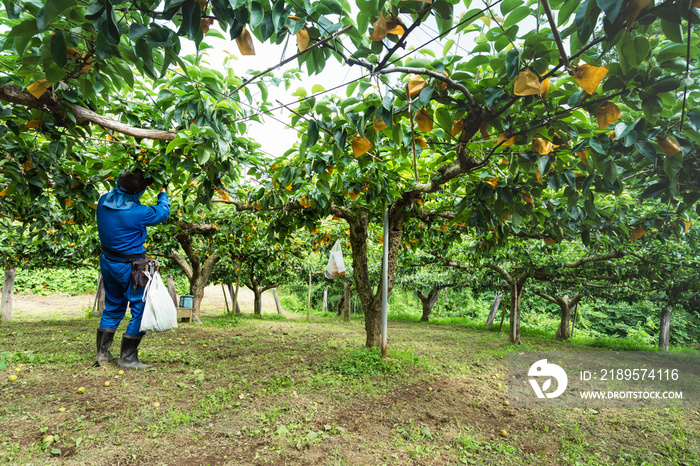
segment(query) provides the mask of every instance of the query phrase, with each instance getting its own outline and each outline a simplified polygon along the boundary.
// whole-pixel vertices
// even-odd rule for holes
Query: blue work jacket
[[[145,252],[144,243],[147,236],[146,227],[164,222],[170,214],[170,203],[167,193],[161,192],[158,196],[157,206],[143,206],[138,200],[126,210],[115,210],[104,205],[105,195],[100,198],[97,207],[97,222],[99,238],[102,245],[111,250],[125,255],[140,254]],[[111,259],[113,258],[108,253],[103,254]]]

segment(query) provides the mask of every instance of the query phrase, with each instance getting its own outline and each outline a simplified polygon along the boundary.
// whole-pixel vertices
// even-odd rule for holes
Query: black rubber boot
[[[118,363],[118,368],[123,370],[144,369],[152,368],[154,366],[145,364],[139,361],[138,356],[138,347],[142,338],[143,337],[124,334],[122,338],[120,359]]]
[[[112,344],[116,330],[112,329],[98,328],[97,330],[96,345],[97,347],[95,363],[96,366],[103,366],[116,361],[118,358],[110,353],[110,348]]]

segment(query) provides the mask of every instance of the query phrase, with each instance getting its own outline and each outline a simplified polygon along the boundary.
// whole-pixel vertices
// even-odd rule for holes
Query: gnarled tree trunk
[[[561,319],[560,324],[556,332],[555,337],[557,339],[568,340],[571,336],[570,327],[570,323],[572,311],[582,298],[584,294],[578,293],[571,298],[567,295],[562,297],[556,296],[551,296],[541,292],[536,293],[544,299],[560,306],[561,312]]]
[[[420,290],[417,290],[417,294],[422,304],[422,315],[420,319],[421,322],[428,322],[430,314],[443,288],[438,288],[430,291],[427,296],[423,294]]]
[[[509,338],[511,343],[516,344],[520,344],[520,323],[521,297],[526,282],[531,275],[531,271],[524,271],[518,277],[517,269],[514,277],[512,276],[500,266],[496,264],[486,264],[486,267],[496,271],[508,284],[511,292],[510,319],[510,323]]]
[[[4,276],[0,301],[0,306],[1,320],[4,322],[10,322],[12,317],[13,297],[15,278],[15,269],[12,267],[6,267],[4,270]]]
[[[201,325],[200,312],[200,308],[202,300],[204,296],[204,291],[216,263],[220,260],[220,256],[213,252],[202,265],[202,263],[193,248],[191,238],[185,234],[181,233],[176,235],[176,239],[181,245],[187,256],[189,263],[177,251],[173,251],[170,256],[182,269],[190,282],[190,293],[193,297],[192,321]]]
[[[343,208],[341,215],[349,224],[351,246],[353,262],[353,270],[356,290],[365,315],[366,346],[379,348],[381,344],[381,294],[382,284],[380,279],[376,289],[373,288],[369,273],[367,247],[369,218],[367,212],[352,212]],[[403,202],[398,202],[391,207],[389,214],[388,277],[387,290],[390,297],[393,288],[398,254],[404,223],[406,216],[405,208],[408,201],[402,199]]]

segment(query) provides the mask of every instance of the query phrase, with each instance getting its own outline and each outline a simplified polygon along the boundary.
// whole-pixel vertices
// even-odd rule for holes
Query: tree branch
[[[570,268],[576,268],[586,264],[586,263],[591,262],[603,261],[611,259],[624,257],[625,253],[621,250],[617,250],[611,253],[598,256],[593,256],[585,257],[576,261],[563,264],[563,267]]]
[[[176,251],[172,251],[169,257],[177,263],[181,268],[187,277],[191,279],[193,275],[192,267],[187,262],[182,255],[181,255]]]
[[[392,47],[387,53],[379,64],[375,67],[375,71],[381,70],[386,64],[393,54],[400,48],[405,46],[406,40],[410,33],[420,25],[425,17],[432,9],[432,4],[427,4],[419,14],[415,21],[405,31],[398,42],[392,46]]]
[[[217,232],[218,228],[215,224],[204,224],[192,223],[180,221],[173,221],[168,223],[176,226],[180,231],[183,235],[189,235],[196,234],[204,236],[209,236]]]
[[[458,90],[463,93],[472,106],[477,106],[477,103],[467,88],[463,85],[449,78],[449,77],[437,72],[423,68],[397,67],[390,68],[374,70],[377,73],[383,74],[396,73],[415,74],[426,75],[446,83],[451,88]]]
[[[153,130],[134,127],[98,114],[84,107],[76,105],[69,106],[67,111],[62,108],[61,102],[57,100],[51,91],[47,91],[38,99],[15,84],[9,83],[0,86],[0,99],[9,102],[49,113],[61,120],[70,120],[69,114],[73,116],[77,125],[84,126],[95,124],[128,136],[132,136],[136,138],[168,141],[176,138],[177,132],[165,130]]]

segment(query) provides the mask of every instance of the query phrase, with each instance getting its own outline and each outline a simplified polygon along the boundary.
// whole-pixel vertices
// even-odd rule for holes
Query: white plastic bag
[[[342,252],[341,244],[338,239],[334,244],[331,250],[328,263],[324,271],[324,275],[329,279],[332,279],[345,276],[346,274],[346,270],[344,263]]]
[[[155,271],[151,277],[149,274],[149,281],[145,287],[143,300],[145,301],[145,306],[141,322],[140,331],[145,332],[149,331],[154,332],[161,332],[173,328],[177,328],[177,310],[158,271]]]

